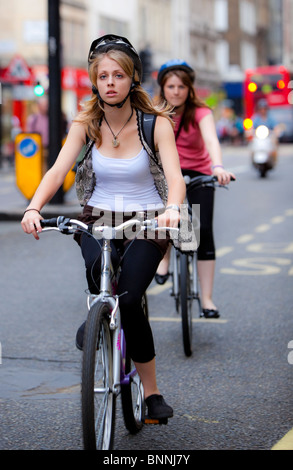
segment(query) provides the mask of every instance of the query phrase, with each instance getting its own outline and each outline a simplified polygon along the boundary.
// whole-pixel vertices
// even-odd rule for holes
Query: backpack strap
[[[143,136],[145,140],[152,152],[155,157],[156,154],[154,138],[154,132],[156,120],[157,115],[146,113],[142,113],[142,122],[141,120]]]

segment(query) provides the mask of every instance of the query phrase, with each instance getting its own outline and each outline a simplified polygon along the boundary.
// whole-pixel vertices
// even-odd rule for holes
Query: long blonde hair
[[[132,90],[130,94],[130,98],[132,107],[146,113],[149,113],[166,117],[173,123],[171,116],[171,108],[167,103],[163,103],[160,105],[155,105],[148,94],[139,83],[138,71],[137,73],[136,69],[133,77],[133,62],[129,56],[122,51],[113,49],[105,53],[101,53],[95,56],[91,61],[89,67],[89,77],[92,83],[96,86],[97,80],[98,67],[102,59],[106,56],[116,61],[122,68],[129,77],[134,79],[137,84]],[[104,115],[104,110],[102,104],[96,94],[93,93],[91,99],[85,102],[83,106],[84,109],[79,113],[75,119],[75,121],[83,124],[87,134],[90,139],[96,141],[101,145],[102,139],[100,128],[100,123]]]

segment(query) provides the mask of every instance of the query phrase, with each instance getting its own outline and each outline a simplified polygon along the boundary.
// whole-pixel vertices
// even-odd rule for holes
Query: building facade
[[[91,89],[87,73],[87,57],[89,46],[92,40],[103,34],[114,33],[128,37],[137,49],[148,60],[147,65],[150,70],[146,77],[145,86],[153,94],[157,93],[156,76],[160,65],[172,58],[183,58],[195,68],[197,77],[196,85],[202,97],[207,98],[212,106],[216,106],[220,100],[226,97],[231,98],[240,105],[241,101],[241,85],[244,69],[279,62],[293,69],[293,37],[291,29],[293,22],[293,0],[109,0],[105,1],[87,0],[60,0],[62,67],[62,106],[69,122],[77,112],[80,102],[89,96]],[[2,88],[2,115],[1,119],[2,141],[9,139],[11,123],[16,114],[21,128],[35,100],[33,85],[39,81],[48,90],[48,0],[33,1],[10,0],[8,9],[7,2],[0,0],[0,76]]]

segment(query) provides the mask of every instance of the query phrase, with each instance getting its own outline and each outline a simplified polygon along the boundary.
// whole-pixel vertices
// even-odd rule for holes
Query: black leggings
[[[187,186],[187,196],[190,204],[200,204],[200,242],[197,253],[198,260],[215,260],[216,257],[215,252],[215,246],[213,232],[213,220],[214,198],[215,189],[211,187],[203,187],[191,190],[190,191]],[[189,175],[191,178],[203,174],[189,170],[182,170],[182,175]]]
[[[117,294],[121,296],[119,302],[122,323],[125,335],[128,350],[132,359],[137,362],[145,363],[153,359],[155,355],[155,351],[152,331],[149,323],[145,316],[141,305],[142,297],[152,280],[155,274],[162,255],[158,247],[154,244],[146,240],[140,239],[132,241],[131,246],[125,246],[123,240],[117,240],[111,241],[112,251],[112,261],[114,268],[118,265],[122,253],[125,249],[126,254],[122,261],[122,266],[121,273],[119,278]],[[100,260],[101,249],[100,242],[85,234],[81,236],[81,248],[85,263],[87,280],[90,292],[94,294],[99,294]],[[120,295],[126,292],[128,294]]]

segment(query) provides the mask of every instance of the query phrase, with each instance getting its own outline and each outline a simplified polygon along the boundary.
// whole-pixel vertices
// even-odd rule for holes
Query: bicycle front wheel
[[[139,376],[129,355],[126,346],[125,363],[125,375],[129,374],[129,383],[121,385],[121,398],[124,421],[127,429],[131,434],[135,434],[142,428],[145,411],[144,392],[142,383]],[[146,294],[144,295],[142,301],[142,306],[146,317],[148,318],[148,307]]]
[[[112,449],[114,436],[115,414],[116,396],[113,392],[113,370],[111,333],[109,327],[108,318],[110,314],[109,305],[97,301],[90,309],[86,323],[83,347],[82,382],[81,386],[82,408],[82,419],[84,448],[87,450],[97,450],[95,449],[107,450]]]
[[[193,303],[192,284],[192,280],[190,272],[190,267],[188,254],[180,253],[180,302],[182,321],[182,325],[183,341],[184,351],[186,356],[190,356],[192,353],[192,313]]]

